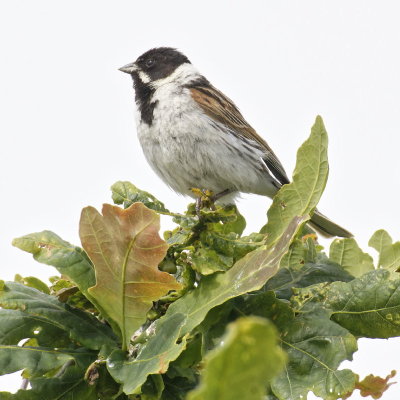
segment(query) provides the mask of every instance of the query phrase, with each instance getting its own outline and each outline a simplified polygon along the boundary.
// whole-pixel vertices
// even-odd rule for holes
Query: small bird
[[[133,80],[137,110],[136,117],[138,137],[147,161],[164,182],[175,191],[195,198],[193,188],[207,189],[215,194],[215,198],[226,204],[233,203],[235,198],[240,192],[264,195],[272,198],[282,185],[290,183],[282,164],[264,139],[260,137],[244,118],[232,100],[217,89],[194,67],[186,56],[174,48],[162,47],[148,50],[134,62],[121,67],[121,71],[130,74]],[[316,210],[311,219],[311,223],[324,234],[329,236],[352,237],[351,233],[333,222]]]

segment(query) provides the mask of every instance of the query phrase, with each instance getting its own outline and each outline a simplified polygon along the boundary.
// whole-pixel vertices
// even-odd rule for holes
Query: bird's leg
[[[196,203],[195,210],[196,208],[196,213],[200,221],[200,212],[203,207],[208,207],[212,208],[212,200],[211,200],[213,195],[212,191],[205,189],[193,188],[189,189],[196,195]]]
[[[221,198],[233,192],[233,189],[226,189],[220,192],[215,194],[211,191],[206,189],[192,188],[191,187],[191,191],[196,195],[196,205],[195,207],[196,211],[196,215],[200,218],[200,212],[203,207],[207,207],[214,211],[216,210],[214,203]]]
[[[210,199],[212,203],[214,203],[221,198],[233,192],[233,190],[231,189],[226,189],[222,191],[211,196]]]

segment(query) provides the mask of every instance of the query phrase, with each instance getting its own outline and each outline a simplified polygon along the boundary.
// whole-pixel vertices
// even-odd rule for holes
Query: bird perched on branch
[[[247,122],[233,102],[200,74],[185,55],[173,48],[163,47],[152,49],[143,54],[134,62],[121,67],[120,70],[131,75],[134,85],[137,110],[137,129],[138,137],[148,162],[165,183],[178,193],[195,197],[193,188],[209,189],[215,194],[213,198],[225,203],[232,203],[239,192],[251,193],[273,197],[281,186],[290,182],[280,161],[266,142]],[[317,211],[311,217],[311,223],[324,233],[331,236],[351,237],[350,233]]]

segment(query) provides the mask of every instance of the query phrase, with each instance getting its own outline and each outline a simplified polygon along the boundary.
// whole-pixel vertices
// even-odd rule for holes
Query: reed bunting
[[[165,183],[178,193],[195,197],[192,188],[197,188],[211,190],[222,203],[232,203],[239,192],[251,193],[273,197],[281,186],[290,182],[280,161],[266,142],[248,123],[231,100],[212,85],[191,63],[187,57],[175,49],[166,47],[162,47],[149,50],[132,63],[123,66],[120,70],[131,75],[134,84],[137,113],[136,117],[138,137],[148,162]],[[332,236],[351,237],[351,233],[333,222],[316,210],[311,219],[311,223],[325,234]]]

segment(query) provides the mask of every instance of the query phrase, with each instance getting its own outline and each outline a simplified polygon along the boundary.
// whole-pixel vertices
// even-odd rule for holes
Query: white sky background
[[[329,135],[330,178],[319,207],[324,213],[353,232],[364,250],[374,252],[366,244],[375,230],[385,228],[395,240],[400,240],[400,162],[400,3],[393,1],[228,1],[88,1],[21,0],[0,2],[0,130],[1,134],[0,161],[1,197],[0,278],[13,279],[15,273],[45,278],[56,273],[55,269],[36,263],[31,257],[10,245],[12,238],[49,228],[71,243],[79,244],[78,223],[81,209],[87,205],[101,206],[102,202],[111,202],[109,186],[117,180],[130,180],[139,187],[151,192],[175,211],[182,211],[188,201],[169,190],[154,174],[143,157],[135,133],[132,79],[117,70],[153,46],[172,46],[181,49],[207,78],[236,102],[246,118],[269,143],[291,176],[297,148],[308,136],[316,115],[322,115]],[[351,368],[362,376],[372,372],[384,376],[399,366],[400,339],[361,341]],[[271,201],[261,197],[245,195],[239,204],[251,231],[258,229],[265,223],[264,214]],[[0,390],[13,390],[20,384],[20,377],[0,377]],[[382,397],[386,400],[400,399],[400,384],[394,386]]]

